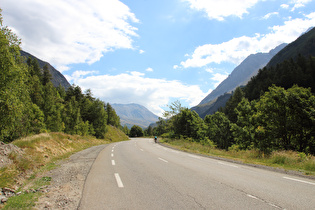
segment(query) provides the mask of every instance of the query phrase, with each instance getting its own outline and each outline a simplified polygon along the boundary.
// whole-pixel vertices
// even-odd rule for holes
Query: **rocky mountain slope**
[[[251,77],[255,76],[258,72],[258,70],[266,66],[269,61],[281,50],[288,44],[281,44],[274,49],[272,50],[268,53],[262,53],[252,54],[247,57],[240,65],[238,65],[226,79],[220,83],[220,85],[201,101],[199,105],[205,104],[210,102],[223,94],[232,92],[237,87],[242,86],[247,84]]]
[[[143,128],[149,127],[148,126],[152,123],[156,123],[154,122],[158,121],[158,116],[157,116],[151,112],[145,107],[138,104],[112,104],[112,106],[115,110],[117,115],[120,117],[121,123],[122,126],[126,125],[130,129],[133,125],[137,125]]]
[[[249,55],[240,65],[236,67],[228,77],[224,81],[220,83],[220,85],[207,96],[196,106],[190,109],[198,112],[199,116],[203,118],[207,115],[212,114],[217,111],[220,107],[224,107],[226,103],[235,89],[237,87],[246,85],[249,80],[259,72],[257,71],[267,65],[272,58],[288,44],[281,44],[274,49],[267,53],[260,53]]]
[[[21,51],[21,56],[23,56],[27,58],[30,57],[33,59],[37,59],[39,65],[42,70],[47,63],[51,76],[52,74],[52,82],[55,87],[58,87],[59,85],[59,84],[65,88],[66,90],[71,86],[70,84],[64,76],[57,70],[51,65],[47,62],[41,60],[29,53],[22,50]]]

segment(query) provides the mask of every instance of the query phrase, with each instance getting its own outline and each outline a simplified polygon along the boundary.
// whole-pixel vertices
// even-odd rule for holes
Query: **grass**
[[[51,177],[43,177],[42,174],[55,168],[58,167],[57,162],[61,160],[69,157],[73,154],[93,146],[111,143],[112,142],[127,140],[129,139],[123,132],[116,128],[109,126],[105,139],[96,139],[95,137],[87,136],[70,135],[62,133],[45,133],[15,140],[11,143],[24,150],[22,154],[15,153],[13,152],[9,154],[9,157],[14,163],[0,169],[0,188],[7,187],[23,192],[30,189],[37,189],[50,184]],[[31,209],[41,194],[39,191],[35,193],[22,193],[21,195],[9,198],[7,203],[3,206],[0,205],[0,208],[9,209]]]
[[[214,156],[235,160],[243,163],[252,164],[256,164],[279,168],[286,170],[290,170],[302,172],[306,175],[315,175],[315,157],[307,154],[291,151],[274,151],[268,156],[263,154],[257,150],[240,150],[236,147],[232,147],[227,151],[218,149],[212,146],[207,145],[203,145],[199,143],[195,142],[180,140],[174,140],[164,139],[160,142],[180,150],[192,153]]]

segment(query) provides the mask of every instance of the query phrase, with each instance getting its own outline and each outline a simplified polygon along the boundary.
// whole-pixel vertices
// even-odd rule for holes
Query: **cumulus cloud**
[[[215,19],[221,21],[223,21],[225,17],[232,16],[236,16],[240,18],[242,18],[243,15],[248,13],[248,9],[255,5],[259,0],[227,0],[223,1],[211,0],[181,0],[189,3],[191,9],[202,11],[204,11],[207,15],[209,19]]]
[[[222,74],[218,73],[214,73],[216,74],[213,74],[212,78],[210,79],[216,82],[214,85],[215,88],[224,80],[228,77],[228,73]]]
[[[99,98],[105,102],[114,103],[136,103],[144,106],[157,115],[162,116],[163,111],[162,107],[172,102],[171,100],[175,98],[188,104],[191,106],[197,105],[206,95],[197,85],[186,85],[179,81],[175,80],[156,79],[145,77],[145,74],[138,72],[130,72],[117,75],[105,75],[87,76],[83,78],[81,73],[79,77],[73,74],[67,77],[72,79],[71,82],[80,86],[83,90],[87,89],[91,89],[95,97]]]
[[[293,11],[298,8],[303,7],[305,7],[305,3],[306,4],[312,1],[313,0],[292,0],[290,3],[294,5],[291,11]]]
[[[310,14],[306,15],[304,19],[296,18],[298,19],[292,19],[288,21],[285,21],[283,25],[277,25],[270,28],[270,33],[262,35],[263,34],[255,34],[255,36],[249,37],[250,36],[245,36],[234,38],[226,42],[218,44],[208,44],[197,47],[189,58],[181,62],[181,66],[184,68],[195,67],[203,67],[209,64],[214,63],[220,64],[222,62],[228,62],[237,65],[247,57],[248,55],[259,52],[267,52],[274,48],[282,43],[289,43],[293,41],[310,27],[315,26],[315,12]]]
[[[281,4],[281,6],[280,7],[284,9],[288,9],[289,7],[289,5],[287,4]]]
[[[140,22],[126,5],[118,0],[83,0],[79,1],[69,0],[56,0],[52,1],[32,0],[10,0],[8,1],[1,1],[1,6],[3,13],[5,24],[11,27],[22,40],[22,48],[30,53],[40,57],[54,65],[60,70],[68,70],[67,65],[77,63],[93,63],[99,60],[103,54],[109,51],[122,48],[129,49],[133,48],[132,43],[132,38],[137,36],[137,28],[129,24]]]
[[[273,13],[269,13],[264,16],[263,19],[268,19],[272,16],[274,15],[278,15],[280,13],[276,12],[271,12]]]
[[[155,71],[150,67],[149,66],[146,70],[146,71],[151,72]]]

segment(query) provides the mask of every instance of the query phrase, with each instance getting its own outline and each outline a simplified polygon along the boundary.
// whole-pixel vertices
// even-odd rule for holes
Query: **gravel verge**
[[[103,150],[107,145],[101,145],[99,146],[95,146],[74,154],[69,158],[58,163],[59,167],[44,174],[43,176],[47,176],[52,178],[51,184],[45,189],[44,193],[45,194],[41,196],[36,204],[35,209],[77,209],[80,203],[85,182],[87,176],[88,176],[90,169],[101,150]]]

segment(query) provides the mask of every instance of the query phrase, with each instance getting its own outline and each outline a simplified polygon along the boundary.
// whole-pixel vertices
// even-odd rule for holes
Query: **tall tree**
[[[27,85],[26,87],[27,81],[28,70],[20,56],[20,41],[17,37],[8,27],[4,27],[0,9],[0,117],[0,140],[5,141],[10,141],[16,138],[27,134],[29,127],[26,126],[30,124],[27,117],[27,112],[30,108],[31,105]]]

